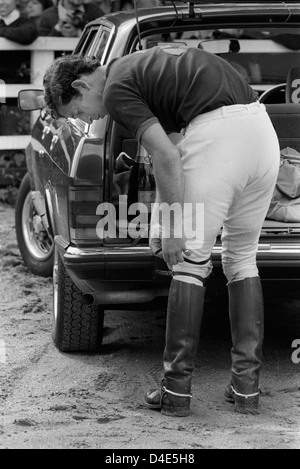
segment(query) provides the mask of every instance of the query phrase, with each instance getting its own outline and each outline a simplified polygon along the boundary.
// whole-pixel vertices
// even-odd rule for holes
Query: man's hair
[[[79,91],[71,86],[73,81],[78,79],[83,75],[88,75],[94,72],[99,67],[100,63],[97,59],[91,58],[85,58],[74,55],[67,55],[62,57],[57,58],[45,73],[43,81],[45,102],[50,110],[56,111],[58,106],[62,104],[68,104],[74,96],[80,95]]]

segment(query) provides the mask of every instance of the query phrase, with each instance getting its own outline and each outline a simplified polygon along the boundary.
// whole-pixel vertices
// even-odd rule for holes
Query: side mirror
[[[39,110],[43,108],[45,106],[44,99],[43,91],[42,90],[38,90],[26,89],[27,90],[23,90],[19,91],[18,98],[18,104],[19,108],[23,111],[28,111]]]

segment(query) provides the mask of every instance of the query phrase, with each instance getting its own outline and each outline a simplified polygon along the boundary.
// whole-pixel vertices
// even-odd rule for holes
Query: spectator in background
[[[23,45],[27,45],[32,43],[36,38],[38,34],[37,29],[35,25],[31,20],[20,14],[20,11],[17,4],[17,0],[0,0],[0,36],[18,43]]]
[[[22,45],[27,45],[32,43],[36,38],[38,34],[35,24],[22,13],[21,14],[17,0],[0,0],[0,37],[10,40]],[[18,50],[6,50],[2,47],[0,51],[0,77],[7,83],[29,83],[30,77],[30,51]]]
[[[84,3],[84,0],[58,0],[57,4],[45,10],[42,14],[38,31],[40,36],[54,36],[75,37],[79,37],[85,25],[89,22],[105,14],[96,2]]]
[[[25,10],[27,17],[31,19],[35,24],[38,30],[43,11],[53,6],[53,4],[52,0],[29,0],[26,5]]]

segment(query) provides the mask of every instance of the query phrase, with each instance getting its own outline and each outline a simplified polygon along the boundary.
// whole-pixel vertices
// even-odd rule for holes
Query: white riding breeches
[[[225,106],[197,117],[184,129],[182,139],[176,144],[181,154],[185,181],[184,203],[192,210],[184,210],[184,226],[190,228],[186,246],[190,252],[190,256],[185,256],[185,261],[173,266],[173,274],[177,280],[202,285],[202,280],[208,277],[212,270],[211,255],[217,237],[220,231],[222,244],[221,253],[223,270],[228,282],[240,280],[258,275],[256,256],[260,233],[273,193],[279,169],[280,153],[278,139],[269,117],[263,104],[256,102],[248,105],[239,105]],[[196,230],[196,223],[202,223],[201,229]]]

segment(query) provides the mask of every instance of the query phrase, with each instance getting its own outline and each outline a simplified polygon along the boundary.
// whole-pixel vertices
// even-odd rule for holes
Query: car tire
[[[101,344],[103,339],[104,309],[102,306],[91,304],[86,304],[85,298],[83,294],[77,287],[68,274],[56,247],[53,272],[53,330],[52,335],[54,343],[59,350],[63,352],[91,352],[99,350]]]
[[[33,274],[44,277],[51,277],[53,272],[53,260],[54,244],[52,238],[43,227],[42,220],[36,211],[32,200],[29,174],[26,173],[19,187],[16,203],[15,212],[15,227],[18,246],[24,262],[27,267]]]

